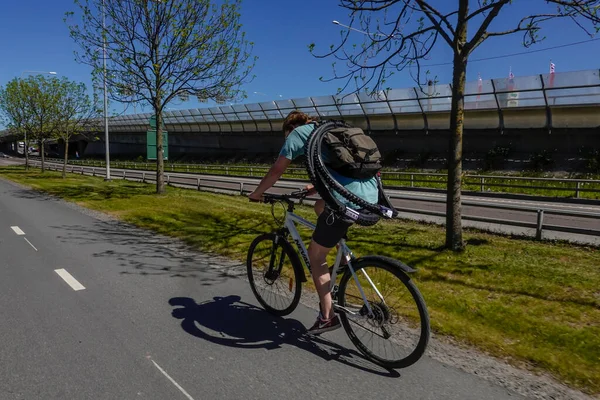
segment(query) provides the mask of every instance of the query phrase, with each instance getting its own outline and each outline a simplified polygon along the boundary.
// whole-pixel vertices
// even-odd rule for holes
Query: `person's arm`
[[[278,181],[292,161],[283,156],[279,156],[276,161],[267,173],[263,178],[258,186],[248,197],[252,200],[256,201],[260,201],[264,192],[270,188]]]

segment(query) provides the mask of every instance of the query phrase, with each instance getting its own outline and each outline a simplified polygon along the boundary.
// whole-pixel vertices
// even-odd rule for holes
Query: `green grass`
[[[513,177],[552,177],[539,173],[527,172],[516,174],[512,174],[492,179],[487,178],[482,182],[478,175],[488,175],[485,173],[469,172],[470,176],[464,178],[462,189],[472,191],[481,191],[483,184],[483,190],[493,192],[569,198],[576,195],[576,184],[572,182],[519,180]],[[169,172],[182,172],[221,175],[228,175],[262,177],[267,172],[269,165],[222,164],[217,167],[203,164],[191,164],[167,163],[164,169]],[[446,189],[446,176],[439,176],[433,173],[423,175],[415,174],[420,171],[410,171],[384,168],[383,181],[385,185],[408,187]],[[600,199],[600,183],[585,182],[580,185],[579,197],[589,199]],[[151,162],[139,163],[113,161],[110,165],[114,168],[144,169],[151,170],[155,169],[155,164]],[[283,177],[289,179],[297,179],[308,180],[308,177],[302,165],[297,165],[294,171],[286,173]],[[579,174],[572,177],[575,179],[600,180],[600,176]],[[73,161],[78,164],[104,166],[104,161]],[[595,192],[584,191],[590,189],[597,191]],[[445,175],[445,170],[439,172]]]
[[[428,305],[433,330],[517,364],[524,364],[535,370],[547,371],[565,383],[593,394],[600,394],[600,251],[595,248],[511,238],[466,230],[465,237],[469,244],[465,252],[458,254],[443,250],[444,230],[440,227],[408,221],[384,221],[373,227],[356,227],[351,229],[349,245],[357,255],[378,254],[399,258],[419,271],[413,276]],[[106,212],[139,226],[167,235],[180,238],[199,249],[215,252],[243,261],[250,242],[258,234],[275,228],[268,205],[249,203],[245,198],[168,187],[166,195],[153,195],[154,186],[118,180],[106,182],[99,178],[72,175],[63,180],[55,173],[23,172],[22,168],[0,168],[0,175],[90,208]],[[307,207],[298,207],[299,214],[313,219],[312,210]]]

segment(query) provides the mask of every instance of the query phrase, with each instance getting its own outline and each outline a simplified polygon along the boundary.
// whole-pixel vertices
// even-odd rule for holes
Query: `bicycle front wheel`
[[[282,316],[290,314],[298,305],[301,294],[301,280],[298,272],[299,264],[298,257],[291,245],[284,238],[273,233],[261,235],[254,239],[249,249],[247,259],[247,272],[251,288],[259,303],[269,312],[275,315]]]
[[[356,278],[347,270],[340,281],[338,304],[343,308],[339,313],[342,324],[352,342],[361,352],[374,362],[388,368],[402,368],[413,364],[423,355],[429,340],[430,332],[429,315],[422,296],[408,275],[396,267],[377,259],[363,259],[352,265]],[[371,309],[370,314],[361,294],[361,288]]]

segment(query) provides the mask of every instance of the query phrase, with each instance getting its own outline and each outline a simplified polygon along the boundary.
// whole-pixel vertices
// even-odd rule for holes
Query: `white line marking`
[[[18,235],[25,235],[25,232],[21,230],[18,226],[11,226],[11,229]]]
[[[38,249],[26,238],[24,238],[27,243],[29,243],[29,244],[37,253]]]
[[[161,373],[168,379],[186,396],[188,400],[194,400],[192,396],[188,393],[172,378],[153,360],[151,359],[152,362]]]
[[[73,276],[64,269],[58,269],[54,271],[72,288],[72,289],[76,291],[85,289],[85,287],[78,282]]]

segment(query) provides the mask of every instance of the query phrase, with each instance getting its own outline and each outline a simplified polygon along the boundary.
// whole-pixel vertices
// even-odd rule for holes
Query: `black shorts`
[[[326,248],[333,248],[341,239],[345,237],[349,227],[353,225],[353,221],[347,219],[334,214],[327,206],[318,218],[315,230],[314,230],[312,238],[316,243]]]

